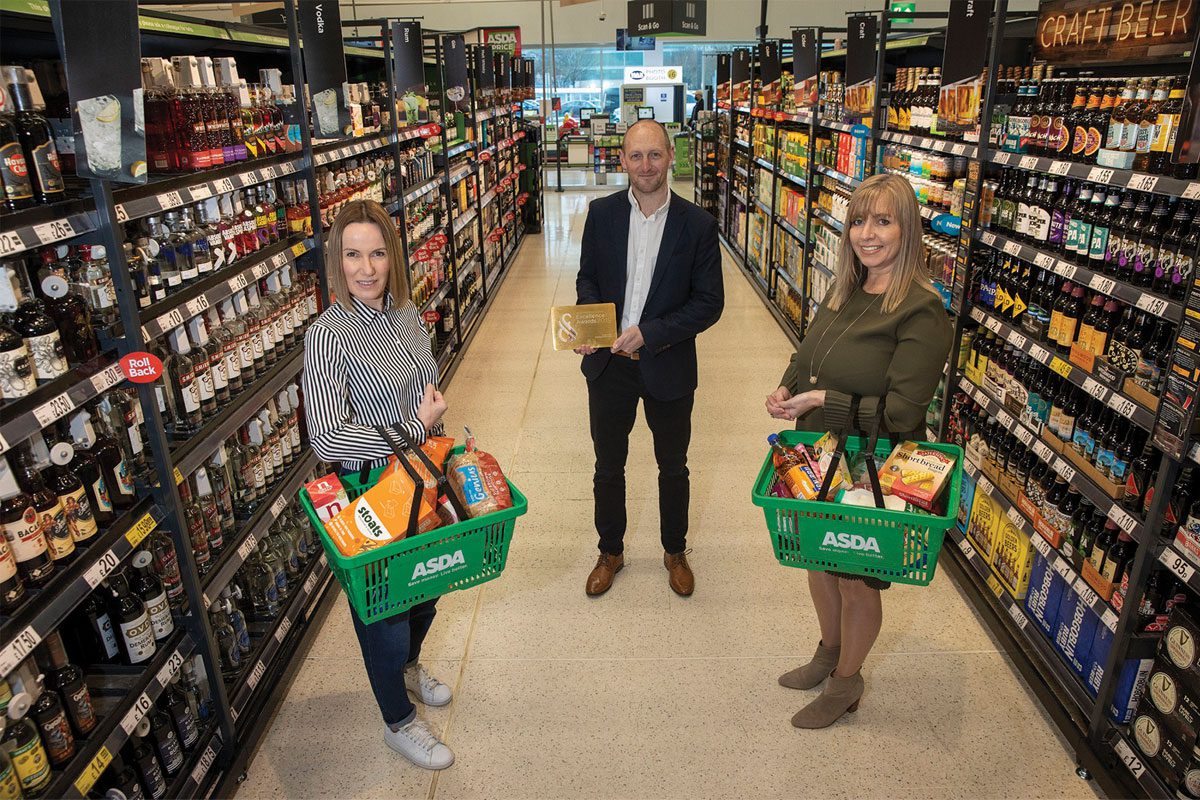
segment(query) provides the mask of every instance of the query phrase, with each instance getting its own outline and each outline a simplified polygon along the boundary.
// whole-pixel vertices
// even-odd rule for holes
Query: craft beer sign
[[[629,34],[635,36],[706,35],[707,0],[627,0],[627,26]]]
[[[1191,51],[1196,31],[1198,0],[1125,0],[1121,2],[1097,2],[1093,0],[1042,0],[1039,7],[1038,25],[1035,40],[1036,56],[1054,64],[1070,65],[1091,63],[1152,62],[1181,57]]]

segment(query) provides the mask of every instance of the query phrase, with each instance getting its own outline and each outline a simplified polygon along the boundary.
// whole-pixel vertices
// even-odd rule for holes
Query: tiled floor
[[[825,731],[799,732],[788,719],[812,695],[778,687],[776,677],[809,655],[818,635],[802,572],[778,567],[747,491],[769,433],[777,426],[761,409],[790,355],[787,341],[742,276],[726,264],[726,312],[718,325],[700,338],[701,382],[694,417],[691,558],[699,586],[691,599],[677,598],[667,587],[658,541],[653,459],[648,431],[639,423],[631,450],[627,565],[606,597],[588,600],[582,587],[596,555],[590,503],[591,455],[584,384],[575,355],[550,351],[547,308],[574,302],[579,239],[590,193],[548,193],[545,234],[529,238],[448,391],[451,431],[467,423],[530,499],[530,513],[519,521],[505,575],[490,584],[444,597],[423,657],[456,692],[452,706],[428,714],[457,754],[457,764],[437,776],[411,767],[385,747],[344,601],[338,601],[253,763],[238,797],[521,798],[754,798],[1015,797],[1094,798],[1046,717],[945,572],[926,589],[896,587],[885,595],[885,628],[865,670],[868,689],[860,711]]]

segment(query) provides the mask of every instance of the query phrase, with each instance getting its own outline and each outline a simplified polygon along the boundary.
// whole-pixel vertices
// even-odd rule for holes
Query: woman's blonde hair
[[[895,311],[906,297],[910,287],[915,285],[936,294],[927,274],[923,258],[921,217],[912,187],[905,178],[892,174],[879,174],[866,179],[854,192],[849,202],[845,225],[840,239],[835,271],[834,283],[829,292],[829,308],[839,311],[867,278],[866,270],[859,262],[849,238],[853,222],[881,212],[889,213],[894,223],[900,227],[901,237],[899,257],[888,288],[884,294],[882,309],[886,314]]]
[[[410,301],[410,291],[402,241],[391,218],[380,204],[372,200],[362,200],[348,203],[341,211],[330,226],[326,254],[326,265],[328,284],[334,299],[345,308],[351,309],[353,300],[342,264],[343,237],[346,227],[356,223],[368,223],[376,225],[381,232],[388,258],[389,267],[387,287],[395,306],[401,306]]]

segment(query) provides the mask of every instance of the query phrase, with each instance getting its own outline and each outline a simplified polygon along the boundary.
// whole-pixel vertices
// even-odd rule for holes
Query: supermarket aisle
[[[574,302],[574,277],[588,193],[550,194],[545,234],[528,240],[448,392],[450,431],[467,423],[530,499],[530,514],[519,520],[506,574],[490,584],[443,598],[423,660],[456,691],[452,706],[427,713],[457,753],[457,764],[437,775],[415,769],[385,747],[344,600],[339,599],[250,769],[239,797],[504,798],[1092,797],[1048,721],[944,572],[926,589],[897,587],[885,594],[885,630],[866,668],[867,692],[860,711],[826,731],[797,732],[788,719],[812,694],[780,688],[775,677],[809,654],[818,635],[802,572],[778,567],[748,490],[773,423],[762,410],[763,398],[781,375],[789,353],[787,341],[747,283],[727,261],[725,315],[701,341],[701,383],[694,420],[691,561],[698,580],[694,597],[681,599],[667,588],[658,540],[655,477],[649,433],[639,426],[629,456],[630,524],[624,569],[607,595],[591,601],[582,590],[596,553],[591,518],[591,453],[584,384],[575,355],[550,350],[547,320],[551,304]]]

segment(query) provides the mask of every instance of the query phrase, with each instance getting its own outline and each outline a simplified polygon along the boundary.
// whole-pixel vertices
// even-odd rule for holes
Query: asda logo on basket
[[[466,561],[461,548],[452,554],[447,553],[416,564],[410,583],[418,579],[434,576],[457,565],[465,565]]]
[[[838,533],[827,531],[823,541],[823,546],[867,552],[881,553],[876,537],[864,537],[858,534]]]

